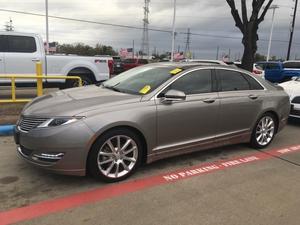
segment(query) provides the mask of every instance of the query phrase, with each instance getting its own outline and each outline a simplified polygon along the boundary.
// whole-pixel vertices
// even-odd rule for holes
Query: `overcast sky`
[[[104,22],[142,27],[143,11],[144,0],[49,0],[49,15],[100,22]],[[241,38],[239,30],[234,26],[234,22],[231,16],[229,8],[225,0],[177,0],[177,7],[176,28],[177,32],[186,32],[189,27],[192,33],[210,35]],[[112,46],[116,49],[123,48],[128,48],[132,46],[132,40],[134,40],[137,48],[141,47],[142,30],[130,29],[55,19],[50,19],[50,41],[57,41],[60,43],[71,43],[80,42],[92,45],[99,43]],[[197,58],[205,58],[212,59],[216,57],[216,52],[217,46],[220,46],[220,55],[228,53],[230,48],[232,59],[236,58],[242,54],[242,49],[241,40],[235,39],[195,35],[192,35],[190,48]],[[274,4],[277,4],[281,7],[276,11],[275,20],[274,35],[273,39],[278,41],[273,42],[271,54],[280,57],[286,57],[291,20],[292,8],[294,4],[293,0],[274,0]],[[3,24],[3,30],[6,21],[12,18],[15,31],[40,33],[45,41],[45,18],[41,17],[0,11],[0,25]],[[149,27],[167,30],[171,30],[173,9],[173,0],[151,0],[150,4]],[[45,14],[45,0],[0,0],[0,9],[5,9]],[[156,47],[159,52],[170,51],[171,47],[171,35],[168,33],[149,31],[150,48],[151,52]],[[259,30],[259,35],[260,39],[258,52],[266,55],[267,51],[268,41],[262,41],[269,38],[272,14],[270,10]],[[294,44],[292,50],[292,59],[297,55],[300,59],[300,8],[299,6],[295,29]],[[180,33],[176,38],[176,49],[179,45],[182,52],[185,48],[186,35]],[[252,0],[248,0],[248,7],[250,12]],[[240,1],[236,0],[238,8]]]

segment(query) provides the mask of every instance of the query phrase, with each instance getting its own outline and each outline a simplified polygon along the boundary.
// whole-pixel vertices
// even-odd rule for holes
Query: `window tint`
[[[7,38],[8,40],[9,52],[13,52],[28,53],[36,52],[36,45],[35,40],[33,37],[21,36],[14,36],[8,35]]]
[[[289,68],[300,69],[300,61],[298,62],[285,62],[284,64],[284,68]]]
[[[264,88],[252,77],[248,75],[244,74],[243,74],[244,76],[250,84],[251,88],[251,90],[263,90]]]
[[[212,85],[211,70],[199,70],[195,71],[185,75],[174,82],[169,88],[170,89],[178,90],[183,92],[187,95],[193,94],[208,93],[212,91]]]
[[[267,65],[266,63],[265,69],[270,69],[268,70],[273,69],[280,69],[279,64],[275,63],[268,63]]]
[[[5,37],[2,35],[0,35],[0,52],[6,52],[7,44],[5,42]]]
[[[124,63],[135,63],[137,61],[134,59],[126,59],[125,58]]]
[[[250,86],[247,80],[243,77],[241,73],[235,71],[223,70],[217,70],[218,76],[220,81],[221,91],[231,91],[246,90],[250,90]]]

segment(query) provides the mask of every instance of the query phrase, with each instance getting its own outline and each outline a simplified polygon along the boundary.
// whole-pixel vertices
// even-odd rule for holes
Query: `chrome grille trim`
[[[21,131],[28,132],[33,129],[37,127],[48,120],[48,118],[33,117],[29,117],[25,116],[23,117],[21,117],[20,121],[18,125],[18,126]]]

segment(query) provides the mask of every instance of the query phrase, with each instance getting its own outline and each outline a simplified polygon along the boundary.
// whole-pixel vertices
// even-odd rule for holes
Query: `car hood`
[[[31,102],[26,105],[23,110],[22,115],[27,116],[41,116],[45,117],[54,116],[75,116],[93,110],[102,109],[113,106],[132,103],[137,102],[141,100],[141,96],[135,95],[131,95],[122,93],[99,87],[95,85],[91,85],[86,87],[74,88],[56,92],[51,94],[36,98]]]
[[[300,81],[290,81],[286,82],[279,84],[280,86],[284,88],[284,89],[288,94],[291,98],[293,98],[297,96],[300,96]]]

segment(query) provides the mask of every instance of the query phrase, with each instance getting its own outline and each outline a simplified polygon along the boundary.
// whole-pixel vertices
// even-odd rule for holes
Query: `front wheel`
[[[272,141],[273,140],[277,130],[277,125],[278,127],[277,121],[274,115],[270,113],[266,113],[259,119],[254,128],[252,132],[251,141],[251,143],[252,147],[257,148],[264,148],[268,146]]]
[[[142,145],[140,141],[138,136],[130,130],[126,129],[116,129],[108,132],[99,138],[93,146],[89,155],[88,160],[88,167],[89,171],[94,177],[106,182],[115,182],[123,180],[132,175],[140,164],[142,156]]]

